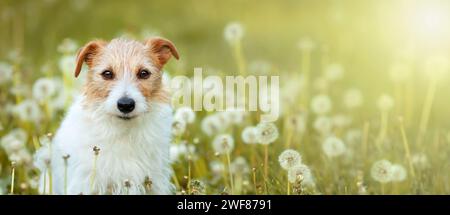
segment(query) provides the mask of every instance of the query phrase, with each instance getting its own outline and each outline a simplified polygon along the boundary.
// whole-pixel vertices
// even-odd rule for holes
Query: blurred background
[[[228,44],[223,40],[223,31],[226,24],[235,21],[240,22],[245,28],[245,36],[243,42],[245,57],[250,61],[268,61],[275,67],[277,73],[289,72],[299,72],[301,55],[298,44],[303,39],[310,39],[315,45],[312,59],[313,75],[320,75],[322,61],[345,63],[345,82],[367,90],[369,97],[378,95],[379,91],[389,91],[393,87],[389,82],[389,72],[392,65],[402,61],[413,61],[414,65],[415,98],[420,98],[425,92],[424,86],[428,77],[434,75],[423,71],[424,64],[430,57],[441,56],[447,57],[450,49],[450,2],[443,0],[363,0],[327,0],[319,1],[297,0],[286,0],[278,2],[253,0],[207,1],[188,0],[181,3],[177,1],[91,1],[87,0],[71,1],[41,0],[35,1],[13,0],[1,0],[0,5],[1,10],[0,25],[0,58],[4,59],[19,54],[27,65],[27,77],[33,77],[41,66],[58,55],[57,46],[66,38],[74,38],[79,46],[94,38],[111,39],[124,34],[130,34],[140,38],[155,34],[169,38],[176,44],[182,55],[181,65],[186,72],[192,72],[193,67],[206,67],[219,68],[227,73],[236,69]],[[445,99],[436,99],[435,109],[441,117],[433,116],[447,126],[446,120],[448,105]],[[442,84],[435,98],[443,98],[449,89],[449,84]]]
[[[172,61],[165,67],[170,75],[193,74],[193,67],[204,67],[209,74],[236,74],[243,63],[247,74],[271,74],[280,76],[282,87],[290,85],[281,91],[284,96],[299,96],[301,101],[281,100],[287,112],[307,112],[310,106],[309,101],[314,95],[327,93],[333,101],[334,111],[340,110],[350,115],[355,114],[354,126],[360,128],[367,122],[373,122],[374,137],[384,136],[378,132],[380,113],[394,105],[389,117],[393,130],[387,133],[401,145],[401,135],[398,129],[398,117],[403,118],[407,136],[413,151],[421,149],[423,143],[434,144],[436,148],[427,155],[440,152],[433,174],[444,174],[449,171],[450,155],[450,103],[447,96],[450,91],[449,69],[450,51],[450,0],[284,0],[278,1],[256,0],[200,1],[194,0],[177,1],[133,0],[126,1],[88,0],[0,0],[0,55],[1,69],[14,71],[11,79],[29,88],[6,93],[13,85],[4,84],[1,88],[0,106],[4,111],[17,94],[27,97],[31,95],[31,87],[36,79],[43,77],[61,77],[71,86],[72,73],[70,60],[77,49],[90,40],[98,38],[108,40],[121,36],[125,36],[141,40],[154,35],[160,35],[174,42],[180,53],[181,61]],[[345,110],[342,94],[354,88],[363,93],[364,102],[356,111]],[[35,129],[28,139],[54,131],[64,111],[60,111],[42,124],[43,129]],[[7,112],[0,113],[2,126],[1,135],[17,127],[29,128]],[[442,185],[450,180],[447,173],[440,178],[432,193],[446,193],[450,191],[449,185]],[[239,45],[230,43],[226,28],[231,23],[237,24]],[[7,178],[9,174],[8,160],[5,152],[2,160],[3,170],[0,175]],[[419,191],[417,183],[411,182],[399,193],[412,193],[407,186],[415,187],[418,193],[426,193],[426,189]],[[341,193],[340,189],[324,188],[322,193]],[[303,152],[306,159],[314,157],[314,153]],[[283,123],[279,123],[281,135],[285,135]],[[390,154],[391,159],[399,158],[398,154]],[[0,79],[8,79],[5,71]],[[306,89],[292,87],[298,84]],[[313,137],[304,137],[313,141]]]

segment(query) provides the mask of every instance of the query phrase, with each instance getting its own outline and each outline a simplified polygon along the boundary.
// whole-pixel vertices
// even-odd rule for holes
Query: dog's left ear
[[[156,61],[158,67],[161,68],[167,63],[169,59],[173,56],[178,60],[179,56],[178,52],[176,48],[172,42],[166,39],[158,37],[154,37],[149,39],[148,38],[145,42],[145,43],[149,48],[150,54],[152,58]]]

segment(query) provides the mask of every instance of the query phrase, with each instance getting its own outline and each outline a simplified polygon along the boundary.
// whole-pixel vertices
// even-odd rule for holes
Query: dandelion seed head
[[[240,156],[239,156],[235,158],[231,164],[231,172],[234,174],[246,175],[247,174],[250,172],[250,168],[248,163],[246,159],[244,157]]]
[[[351,124],[352,120],[350,116],[342,114],[337,114],[332,117],[333,125],[338,128],[342,128],[346,127]]]
[[[421,169],[423,169],[429,166],[429,164],[427,156],[423,153],[416,153],[411,156],[411,161],[413,165]]]
[[[242,139],[244,143],[249,144],[256,144],[258,141],[258,132],[256,128],[257,127],[249,126],[245,128],[244,129],[242,132]]]
[[[384,111],[388,111],[392,109],[394,105],[394,99],[389,95],[385,94],[381,96],[380,96],[377,102],[377,107],[378,105],[379,110]]]
[[[298,165],[289,169],[288,172],[288,181],[291,183],[296,183],[297,181],[301,181],[302,186],[314,186],[314,179],[313,179],[311,171],[309,167],[303,164],[299,164],[301,165]]]
[[[214,175],[218,175],[220,176],[225,169],[225,167],[223,163],[218,161],[213,161],[209,163],[209,166],[211,171]]]
[[[372,165],[371,171],[371,175],[374,180],[379,182],[382,183],[386,183],[391,181],[392,177],[392,163],[387,160],[379,160]]]
[[[333,123],[331,119],[328,117],[324,116],[320,116],[316,118],[313,125],[314,129],[323,135],[326,135],[330,133],[333,127]]]
[[[399,182],[404,181],[407,177],[407,172],[405,168],[401,165],[399,164],[395,164],[391,166],[392,175],[392,179],[391,180],[395,182]]]
[[[9,133],[2,137],[1,142],[0,140],[1,145],[5,150],[7,154],[11,154],[25,148],[25,144],[27,137],[27,135],[25,131],[19,128],[18,128],[11,130]]]
[[[344,69],[342,65],[340,64],[335,63],[328,65],[325,69],[325,76],[328,80],[333,81],[334,81],[338,80],[342,78],[344,74]]]
[[[38,149],[34,155],[33,163],[35,167],[39,169],[42,172],[40,173],[45,173],[45,172],[49,167],[50,169],[51,159],[51,151],[50,144],[44,144]]]
[[[13,76],[13,69],[12,65],[9,64],[4,62],[0,62],[0,85],[7,82],[11,81]]]
[[[183,121],[188,124],[193,123],[195,120],[195,113],[191,107],[181,107],[176,110],[174,118],[176,120]]]
[[[296,114],[294,115],[289,117],[288,121],[290,126],[295,132],[300,133],[300,134],[305,132],[307,128],[307,118],[306,114]]]
[[[262,122],[258,124],[256,128],[257,130],[258,143],[265,145],[272,143],[278,138],[279,134],[277,126],[273,123],[269,122]]]
[[[271,63],[268,62],[264,60],[254,60],[256,61],[252,61],[249,65],[249,71],[251,74],[260,75],[267,75],[271,73],[272,67]]]
[[[227,24],[224,30],[224,37],[227,42],[231,44],[235,44],[236,43],[242,39],[244,35],[244,29],[242,25],[238,22],[232,22],[228,24]]]
[[[297,44],[297,46],[300,50],[304,51],[308,51],[309,52],[315,49],[316,47],[316,45],[312,39],[308,37],[302,37]]]
[[[93,149],[95,155],[97,156],[99,154],[100,150],[100,148],[96,146],[94,146]]]
[[[300,155],[297,151],[290,149],[288,149],[284,151],[279,155],[278,160],[280,164],[281,167],[286,170],[290,170],[289,169],[301,164],[302,160]]]
[[[218,116],[219,115],[211,115],[206,117],[202,120],[201,127],[203,132],[209,136],[213,136],[213,135],[218,133],[224,130],[224,126],[223,123]]]
[[[27,99],[23,101],[17,105],[13,107],[13,112],[20,120],[24,121],[33,122],[37,122],[41,119],[42,115],[40,108],[36,101]]]
[[[322,145],[322,149],[327,156],[333,158],[331,157],[336,157],[342,155],[346,152],[347,149],[343,141],[340,139],[334,136],[330,136],[325,139]]]
[[[363,104],[363,96],[360,90],[355,88],[351,88],[346,91],[344,95],[344,103],[345,107],[349,109],[353,109],[359,107]]]
[[[124,185],[126,188],[130,188],[131,187],[131,183],[130,180],[126,179],[125,181],[124,179]]]
[[[72,39],[68,38],[65,38],[57,48],[58,52],[62,53],[63,54],[75,54],[75,53],[79,47],[76,41]]]
[[[54,80],[49,78],[40,78],[34,83],[33,88],[33,96],[36,100],[41,102],[46,100],[56,95],[58,89]]]
[[[232,108],[227,108],[225,112],[223,112],[226,118],[228,118],[231,124],[235,124],[236,125],[242,123],[244,119],[245,113],[245,111],[240,109]]]
[[[61,57],[59,61],[59,67],[60,71],[64,73],[71,72],[73,71],[76,65],[75,66],[76,60],[76,56],[74,55],[65,55]]]
[[[347,143],[351,144],[355,144],[360,142],[362,137],[362,133],[361,129],[349,129],[346,134],[345,139]]]
[[[330,112],[332,108],[332,104],[331,100],[327,95],[323,94],[322,94],[314,97],[311,102],[311,108],[313,112],[319,115],[321,115],[326,114]]]
[[[228,134],[222,134],[215,137],[212,144],[213,146],[214,151],[221,154],[226,154],[231,152],[234,148],[234,140],[232,136]]]
[[[186,122],[184,120],[178,119],[174,119],[174,121],[172,123],[172,134],[176,136],[180,136],[181,135],[185,132],[186,128]]]
[[[206,192],[206,187],[204,183],[202,181],[198,180],[192,180],[190,183],[191,193],[189,194],[194,195],[204,195]]]

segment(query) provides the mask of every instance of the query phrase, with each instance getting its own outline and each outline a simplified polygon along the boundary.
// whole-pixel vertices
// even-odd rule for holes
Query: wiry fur
[[[92,47],[92,41],[80,52],[78,61],[82,60],[89,65],[89,74],[83,96],[77,99],[70,109],[55,136],[51,148],[51,170],[53,181],[53,191],[57,194],[64,194],[66,188],[68,194],[143,194],[147,193],[156,194],[171,194],[173,186],[170,181],[171,171],[169,160],[169,145],[171,136],[172,110],[168,101],[168,96],[163,89],[161,81],[161,67],[170,57],[167,53],[166,47],[154,47],[153,44],[117,39],[109,43],[101,42]],[[117,117],[123,115],[117,108],[117,100],[124,95],[133,98],[136,102],[136,109],[127,115],[132,119],[126,120]],[[137,72],[144,67],[153,74],[145,80],[136,78]],[[103,80],[101,74],[106,68],[115,72],[115,80]],[[67,186],[65,186],[64,179],[65,166],[63,156],[70,155],[67,165]],[[152,182],[150,192],[144,188],[144,181],[147,176]],[[100,149],[94,169],[94,145]],[[168,43],[172,44],[166,40],[157,38],[158,45]],[[123,186],[126,180],[130,182],[130,187]],[[158,62],[154,60],[161,58],[163,52],[165,58]],[[43,190],[43,181],[39,190]],[[171,50],[177,56],[176,50]]]

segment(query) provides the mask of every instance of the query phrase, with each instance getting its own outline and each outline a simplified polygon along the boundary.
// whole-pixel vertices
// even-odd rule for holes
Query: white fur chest
[[[137,118],[129,120],[124,120],[111,116],[104,116],[100,117],[83,110],[81,106],[81,101],[77,101],[73,106],[64,120],[54,139],[52,159],[52,165],[54,180],[54,189],[56,193],[64,193],[65,186],[69,194],[89,193],[138,194],[152,193],[157,194],[169,194],[173,188],[170,182],[171,167],[169,161],[169,148],[171,132],[172,110],[168,104],[152,103],[149,112]],[[70,155],[67,165],[67,182],[64,184],[64,170],[65,166],[62,157],[65,153]],[[151,190],[147,190],[143,183],[147,177],[151,180]],[[99,154],[95,157],[93,149],[95,145],[100,149]],[[125,181],[129,181],[129,186],[125,186]]]

